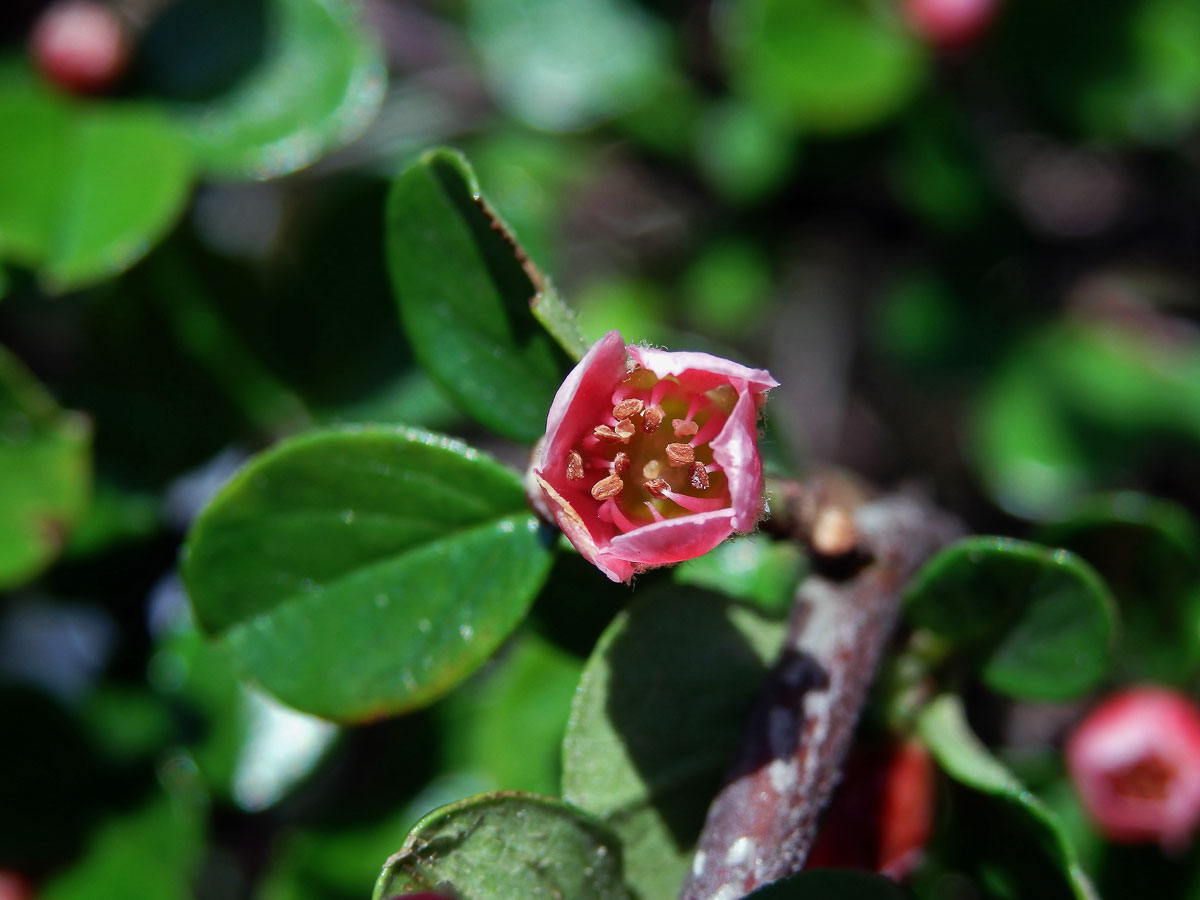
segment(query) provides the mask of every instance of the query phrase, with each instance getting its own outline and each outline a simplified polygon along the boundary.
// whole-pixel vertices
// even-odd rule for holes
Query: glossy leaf
[[[69,533],[84,515],[90,492],[91,470],[91,428],[81,415],[61,410],[40,384],[6,351],[0,348],[0,589],[12,587],[34,576],[59,554]]]
[[[0,133],[22,137],[0,143],[0,255],[35,269],[49,288],[60,291],[84,285],[124,269],[142,256],[173,224],[187,200],[192,172],[184,140],[159,111],[128,105],[75,105],[45,91],[9,87],[0,92]]]
[[[903,900],[910,895],[889,878],[865,872],[833,869],[816,869],[802,872],[761,888],[748,895],[746,900]]]
[[[575,900],[632,900],[623,883],[620,847],[608,830],[581,812],[557,800],[516,792],[477,796],[433,812],[414,827],[403,848],[388,860],[373,895],[378,900],[419,891],[447,892],[477,900],[508,900],[512,898],[544,896]]]
[[[1096,900],[1095,892],[1051,811],[989,752],[969,728],[960,699],[946,694],[932,702],[919,714],[917,732],[945,773],[956,782],[978,795],[981,832],[971,836],[972,848],[981,854],[980,867],[994,871],[996,877],[1016,878],[1037,887],[1037,897],[1069,897],[1078,900]]]
[[[645,897],[673,897],[680,888],[708,806],[735,751],[746,715],[783,640],[784,626],[708,592],[694,588],[674,586],[642,593],[607,629],[586,666],[575,701],[564,747],[563,792],[567,800],[602,817],[620,836],[626,848],[626,868],[629,884]]]
[[[774,541],[762,533],[732,538],[706,554],[681,564],[672,572],[677,582],[715,591],[756,606],[764,613],[777,616],[784,615],[790,609],[796,590],[805,571],[805,556],[797,545],[787,541]]]
[[[1069,699],[1093,687],[1107,672],[1115,625],[1112,599],[1102,580],[1086,562],[1068,552],[1005,538],[974,537],[961,540],[937,553],[916,575],[906,591],[905,610],[910,623],[925,628],[954,646],[971,665],[977,666],[982,679],[991,689],[1016,697],[1045,700]]]
[[[1097,568],[1114,592],[1120,613],[1122,626],[1114,664],[1121,681],[1145,680],[1186,686],[1200,669],[1200,531],[1186,510],[1173,503],[1130,492],[1095,498],[1078,505],[1064,520],[1045,526],[1039,535],[1044,541],[1073,550]]]
[[[569,362],[559,345],[530,310],[538,302],[542,319],[557,323],[553,329],[560,340],[571,330],[568,314],[557,306],[550,286],[527,258],[483,199],[467,161],[454,151],[437,149],[399,175],[387,204],[387,242],[391,277],[403,322],[418,361],[467,413],[503,436],[532,443],[543,434],[549,407]],[[565,342],[578,352],[582,341],[572,336]]]
[[[253,3],[186,0],[168,7],[149,29],[142,52],[148,85],[165,96],[174,117],[191,144],[198,164],[209,173],[227,177],[273,177],[294,171],[359,135],[375,116],[383,97],[385,73],[379,47],[358,20],[359,10],[347,0],[265,0]]]
[[[357,721],[424,705],[446,692],[486,660],[524,616],[550,566],[549,540],[527,509],[518,477],[498,464],[455,440],[412,429],[363,428],[314,433],[291,440],[256,459],[231,480],[199,519],[189,539],[184,575],[200,626],[223,643],[240,670],[290,706],[329,718]]]
[[[832,0],[752,0],[729,5],[716,33],[724,43],[733,83],[760,107],[804,130],[826,133],[850,132],[873,126],[899,110],[919,88],[925,76],[925,59],[915,38],[871,7]]]

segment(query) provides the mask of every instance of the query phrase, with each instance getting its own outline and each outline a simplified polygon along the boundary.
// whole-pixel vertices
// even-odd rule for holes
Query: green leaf
[[[817,869],[802,872],[761,888],[749,894],[745,900],[903,900],[910,895],[889,878],[865,872],[831,869]]]
[[[551,289],[482,197],[468,162],[457,152],[443,149],[428,153],[396,179],[387,207],[387,242],[392,282],[405,328],[418,361],[467,413],[505,437],[532,443],[544,433],[547,411],[567,368],[567,357],[531,311],[531,304],[540,303],[540,318],[555,323],[555,335],[577,354],[583,349],[582,339],[570,336],[570,319],[551,296]]]
[[[762,534],[753,534],[728,540],[704,555],[682,563],[672,571],[677,582],[715,591],[756,606],[767,615],[782,616],[789,610],[806,567],[806,557],[796,544],[786,541],[775,541]]]
[[[37,269],[43,281],[53,290],[73,289],[122,270],[144,255],[173,224],[186,202],[192,174],[185,143],[161,112],[130,105],[70,103],[48,92],[9,87],[0,93],[0,133],[22,137],[0,144],[0,256]]]
[[[59,554],[68,535],[85,513],[90,493],[91,469],[91,429],[85,417],[61,410],[40,384],[5,350],[0,347],[0,589],[16,586],[37,574]]]
[[[226,177],[266,178],[293,172],[359,135],[377,114],[384,93],[385,75],[379,47],[360,23],[358,7],[346,0],[272,0],[251,4],[236,0],[184,0],[168,7],[149,29],[141,51],[147,82],[169,101],[169,108],[193,147],[196,160],[208,173]]]
[[[668,39],[665,29],[638,5],[627,0],[475,0],[469,6],[469,33],[482,55],[485,73],[501,101],[517,116],[540,130],[573,131],[632,109],[652,98],[665,80]]]
[[[1115,594],[1123,626],[1113,665],[1121,681],[1145,680],[1187,686],[1200,670],[1200,531],[1185,509],[1173,503],[1130,492],[1085,500],[1059,522],[1044,527],[1038,535],[1043,541],[1072,550],[1095,566]]]
[[[632,900],[622,879],[620,846],[605,827],[561,801],[515,792],[477,796],[435,811],[418,823],[399,852],[388,860],[373,896],[379,900],[410,892],[433,890],[479,900],[511,900],[515,898],[546,896],[571,900]]]
[[[949,642],[978,669],[982,680],[992,689],[1011,696],[1039,700],[1065,700],[1079,695],[1098,683],[1107,672],[1114,629],[1113,602],[1105,584],[1088,564],[1069,552],[1005,538],[977,537],[963,539],[942,550],[923,566],[906,590],[905,609],[909,621]]]
[[[644,898],[675,896],[680,888],[708,806],[735,751],[745,718],[784,637],[784,625],[700,589],[669,586],[642,594],[606,630],[587,665],[576,697],[564,747],[563,791],[567,800],[602,817],[623,840],[629,884]]]
[[[190,536],[183,572],[200,626],[223,643],[242,672],[296,709],[339,720],[361,720],[423,706],[448,691],[486,660],[524,616],[550,567],[550,541],[527,509],[519,478],[504,467],[459,442],[423,431],[380,427],[316,432],[286,442],[257,458],[232,479],[198,520]]]
[[[925,76],[925,58],[915,38],[868,5],[846,3],[841,0],[748,0],[730,5],[717,35],[724,41],[727,61],[735,85],[760,107],[804,130],[835,134],[870,128],[900,110],[919,88]]]
[[[969,835],[972,850],[980,855],[979,865],[990,877],[1037,887],[1037,897],[1071,897],[1080,900],[1097,900],[1094,890],[1052,813],[1010,772],[982,744],[969,727],[959,698],[947,694],[933,701],[919,714],[917,732],[947,776],[979,796],[982,831]]]

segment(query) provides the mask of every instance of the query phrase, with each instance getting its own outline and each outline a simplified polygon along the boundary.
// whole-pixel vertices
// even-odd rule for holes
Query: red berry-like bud
[[[934,768],[926,747],[915,741],[907,740],[876,747],[857,747],[851,752],[843,773],[843,780],[823,818],[817,838],[806,864],[806,868],[848,868],[879,872],[900,881],[913,871],[932,830],[934,801]]]
[[[1115,694],[1090,713],[1067,741],[1067,761],[1072,781],[1092,821],[1109,840],[1122,843],[1157,842],[1170,849],[1185,846],[1200,823],[1200,709],[1185,696],[1164,688],[1140,687]]]
[[[37,67],[48,80],[59,87],[72,93],[95,94],[109,90],[123,74],[129,58],[129,45],[124,29],[112,9],[105,5],[91,0],[67,0],[51,5],[38,19],[30,39],[30,48]]]
[[[974,41],[984,32],[994,16],[1000,0],[902,0],[902,13],[910,28],[927,42],[942,47],[961,47]]]
[[[10,871],[0,870],[0,900],[33,900],[34,896],[33,888],[22,876]]]

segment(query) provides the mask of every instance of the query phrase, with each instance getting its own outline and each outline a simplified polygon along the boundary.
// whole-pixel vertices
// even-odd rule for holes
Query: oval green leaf
[[[643,897],[674,897],[680,889],[709,804],[736,749],[744,721],[784,638],[785,626],[709,592],[690,587],[668,586],[642,594],[608,627],[587,664],[576,696],[564,745],[563,792],[567,801],[598,815],[620,836],[626,848],[626,875],[631,886]]]
[[[948,694],[933,700],[918,716],[917,732],[945,773],[956,782],[979,795],[984,807],[982,816],[986,832],[971,834],[972,849],[982,856],[980,865],[995,872],[1016,873],[1017,883],[1038,884],[1037,897],[1062,897],[1077,900],[1096,900],[1096,893],[1053,813],[995,758],[970,729],[960,699]]]
[[[435,811],[418,823],[401,849],[387,861],[374,892],[374,900],[384,900],[411,892],[435,891],[478,900],[509,900],[542,896],[573,900],[633,900],[623,882],[620,845],[603,826],[563,802],[530,794],[507,792],[474,797]]]
[[[532,443],[544,433],[547,412],[570,361],[555,339],[579,351],[583,341],[569,336],[573,324],[563,308],[556,305],[549,286],[484,201],[470,167],[461,154],[445,149],[431,152],[396,178],[388,203],[386,228],[390,273],[403,323],[418,361],[466,413],[505,437]],[[535,316],[530,305],[540,303],[541,312]]]
[[[0,590],[12,587],[32,578],[59,554],[66,539],[86,510],[91,488],[91,429],[86,419],[80,414],[61,411],[41,385],[6,351],[0,347]]]
[[[422,431],[381,427],[318,432],[290,440],[256,459],[231,480],[195,523],[182,570],[200,626],[223,643],[241,672],[294,708],[332,719],[358,721],[425,705],[449,690],[483,663],[524,617],[549,568],[551,541],[527,509],[519,478],[503,466],[457,441]]]
[[[199,166],[212,174],[227,177],[267,178],[293,172],[359,135],[377,114],[386,85],[381,51],[359,21],[359,9],[345,0],[267,0],[255,4],[237,0],[185,0],[168,6],[148,32],[141,51],[148,84],[172,103],[169,108],[191,143]],[[213,72],[227,76],[218,81]]]
[[[971,537],[943,549],[921,568],[906,590],[905,611],[910,622],[946,640],[978,668],[981,679],[994,690],[1015,697],[1039,700],[1065,700],[1079,695],[1098,683],[1108,670],[1115,625],[1112,599],[1103,581],[1087,563],[1069,552],[1006,538]]]
[[[12,87],[0,93],[0,134],[22,136],[0,143],[0,255],[36,269],[48,288],[58,291],[75,288],[123,270],[145,254],[175,222],[187,199],[192,173],[185,142],[166,118],[155,110],[128,105],[72,104],[48,92]]]

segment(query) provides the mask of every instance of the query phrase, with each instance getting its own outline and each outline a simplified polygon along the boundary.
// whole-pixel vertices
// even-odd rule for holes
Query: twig
[[[815,837],[818,817],[835,788],[866,694],[895,623],[902,587],[922,562],[961,531],[956,522],[914,494],[896,494],[848,508],[858,541],[852,550],[840,552],[826,573],[808,577],[798,591],[783,655],[772,672],[748,724],[740,751],[720,793],[711,805],[690,873],[679,900],[731,900],[801,869]],[[811,543],[812,534],[803,526],[812,516],[785,516]]]

